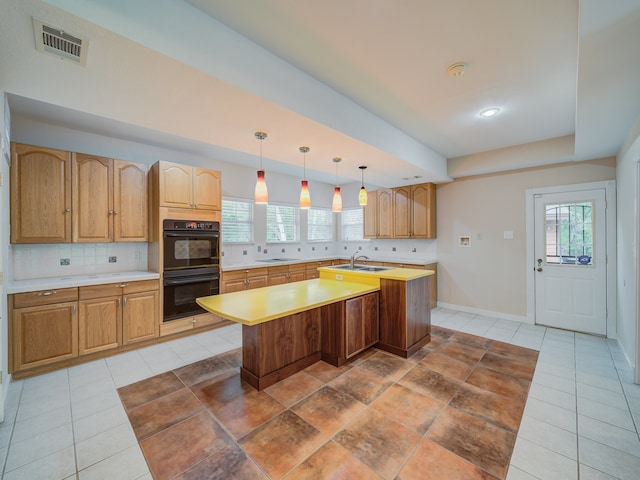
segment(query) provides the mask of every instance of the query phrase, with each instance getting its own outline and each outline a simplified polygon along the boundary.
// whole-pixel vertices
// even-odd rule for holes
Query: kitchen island
[[[208,311],[229,320],[242,324],[243,358],[241,378],[260,391],[322,359],[338,367],[349,358],[376,344],[390,352],[407,357],[428,342],[430,337],[429,277],[433,271],[392,268],[377,272],[355,273],[326,267],[319,269],[322,278],[213,296],[197,298],[198,304]],[[398,308],[404,308],[406,312],[398,312]]]

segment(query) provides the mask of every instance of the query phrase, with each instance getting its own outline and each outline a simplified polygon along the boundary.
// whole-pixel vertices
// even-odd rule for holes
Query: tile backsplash
[[[37,245],[11,245],[9,254],[12,261],[12,276],[14,280],[25,280],[37,278],[108,273],[127,271],[146,271],[148,266],[147,255],[147,243],[138,243],[55,244]]]

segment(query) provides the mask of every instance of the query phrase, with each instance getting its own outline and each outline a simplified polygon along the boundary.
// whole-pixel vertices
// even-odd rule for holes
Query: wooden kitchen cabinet
[[[121,296],[106,295],[95,298],[87,298],[78,302],[78,311],[79,355],[87,354],[116,348],[122,344],[122,319]],[[82,299],[82,286],[79,292]]]
[[[129,162],[115,159],[114,164],[113,175],[113,236],[115,242],[145,242],[149,240],[148,216],[148,202],[149,204],[147,174],[148,169],[147,165]]]
[[[322,360],[338,367],[346,363],[347,359],[353,356],[378,342],[379,334],[379,296],[378,291],[355,298],[327,305],[322,308],[322,327],[321,350]]]
[[[258,268],[235,270],[222,272],[221,293],[228,293],[267,286],[269,281],[269,275],[267,266],[266,267]]]
[[[393,238],[393,223],[392,219],[393,205],[393,191],[389,188],[370,192],[368,196],[368,202],[364,209],[364,228],[363,232],[364,238]]]
[[[306,263],[298,263],[300,264],[282,265],[272,266],[268,267],[269,277],[268,285],[275,285],[294,282],[301,281],[306,279]]]
[[[378,311],[378,293],[373,293],[345,301],[345,357],[348,358],[377,343],[378,341],[379,318]]]
[[[202,314],[170,321],[164,322],[160,325],[160,335],[161,337],[204,327],[207,327],[215,325],[231,324],[231,322],[211,313]]]
[[[312,279],[319,278],[318,268],[322,267],[331,266],[332,264],[332,260],[320,260],[316,261],[308,262],[307,261],[305,271],[305,279],[307,280]]]
[[[147,241],[148,237],[147,208],[148,202],[146,172],[146,166],[123,161],[83,154],[73,153],[72,184],[73,242],[88,242],[92,243],[120,241]]]
[[[159,284],[158,280],[147,280],[123,284],[122,290],[123,320],[122,318],[123,332],[123,345],[127,345],[133,343],[155,338],[159,336],[160,313],[159,312]]]
[[[383,266],[387,266],[397,268],[409,268],[425,270],[431,270],[435,272],[430,278],[429,282],[430,286],[429,291],[430,289],[430,305],[432,309],[437,307],[438,299],[437,265],[437,262],[426,264],[410,264],[390,262],[384,262]]]
[[[9,329],[10,343],[9,368],[10,372],[39,367],[74,358],[78,356],[78,323],[77,308],[78,288],[68,288],[57,290],[39,291],[9,295],[10,325]]]
[[[436,188],[434,184],[430,183],[421,184],[399,187],[393,189],[393,238],[418,238],[431,239],[436,238]]]
[[[47,148],[11,143],[12,159],[10,173],[10,242],[14,244],[43,243],[70,243],[72,238],[71,203],[72,199],[71,188],[71,153]]]
[[[221,196],[221,175],[218,171],[161,161],[153,166],[152,170],[158,178],[158,184],[159,206],[166,207],[183,208],[201,210],[212,210],[217,211],[221,210],[222,201]]]

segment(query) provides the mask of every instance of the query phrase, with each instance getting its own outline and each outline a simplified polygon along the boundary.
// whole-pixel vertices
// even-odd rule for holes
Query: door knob
[[[539,267],[537,268],[536,269],[537,272],[541,272],[544,270],[540,267]]]
[[[536,270],[537,272],[541,272],[544,270],[541,267],[542,263],[542,259],[537,259],[537,266]]]

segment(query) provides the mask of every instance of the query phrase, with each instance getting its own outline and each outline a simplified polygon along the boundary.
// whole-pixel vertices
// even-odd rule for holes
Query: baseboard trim
[[[514,321],[527,324],[534,324],[533,318],[529,318],[529,316],[523,316],[508,314],[501,312],[496,312],[487,310],[479,309],[458,305],[441,302],[438,302],[438,308],[444,308],[452,310],[495,318],[500,319]]]

